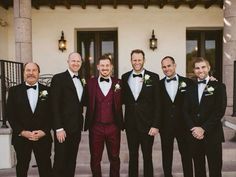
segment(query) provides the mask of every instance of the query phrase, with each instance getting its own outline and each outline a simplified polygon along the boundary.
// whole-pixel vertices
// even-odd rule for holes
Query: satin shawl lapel
[[[21,85],[23,86],[21,87],[20,88],[20,93],[19,93],[22,98],[22,102],[24,103],[22,103],[24,106],[26,111],[27,111],[33,114],[32,110],[31,109],[27,93],[27,89],[25,83]]]
[[[167,91],[165,84],[166,76],[165,78],[161,80],[161,85],[162,89],[164,92],[163,93],[165,98],[163,99],[168,99],[170,103],[171,101],[172,103],[172,101]]]
[[[125,78],[125,82],[127,89],[128,93],[126,94],[130,94],[132,96],[133,100],[135,100],[134,96],[130,87],[129,83],[128,83],[130,75],[131,75],[132,71],[132,70],[129,72],[128,72]]]
[[[73,91],[76,96],[79,102],[79,99],[77,93],[76,88],[74,84],[73,79],[72,79],[70,74],[67,70],[65,73],[65,81],[64,82],[66,83],[63,83],[67,85],[66,86],[73,90]]]

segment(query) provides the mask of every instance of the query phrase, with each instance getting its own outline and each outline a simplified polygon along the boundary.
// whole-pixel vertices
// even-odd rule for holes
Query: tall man
[[[131,63],[133,68],[134,69],[122,75],[123,95],[123,102],[125,105],[125,126],[128,144],[129,154],[129,177],[138,177],[138,165],[139,147],[141,144],[142,155],[143,153],[144,171],[144,177],[153,177],[152,147],[153,145],[155,135],[158,134],[160,125],[160,90],[159,77],[158,75],[143,68],[145,60],[145,55],[142,50],[136,49],[131,52]]]
[[[108,55],[103,55],[98,62],[97,68],[99,72],[99,78],[93,78],[88,81],[86,92],[87,104],[86,121],[85,126],[85,130],[89,129],[89,141],[91,157],[91,168],[93,177],[102,177],[101,168],[101,161],[104,148],[104,143],[106,146],[110,163],[110,177],[120,177],[120,160],[119,156],[120,150],[120,132],[123,128],[122,101],[121,103],[121,81],[111,76],[113,67],[112,62]]]
[[[40,177],[47,177],[52,176],[51,161],[50,157],[51,155],[51,148],[52,140],[50,132],[51,126],[51,118],[48,99],[48,87],[42,85],[38,82],[40,70],[39,66],[35,63],[31,62],[24,65],[24,83],[18,85],[10,88],[8,97],[7,106],[7,117],[12,129],[13,129],[12,141],[16,154],[17,162],[16,169],[16,173],[17,177],[27,177],[28,170],[32,151],[33,151],[38,166],[39,172]]]
[[[184,96],[188,87],[193,84],[192,80],[181,76],[176,73],[176,64],[174,58],[170,56],[167,56],[162,59],[161,64],[163,72],[165,76],[161,81],[161,96],[162,106],[161,126],[160,130],[162,149],[162,161],[164,173],[164,177],[172,177],[172,171],[173,151],[174,139],[176,138],[178,144],[178,148],[180,153],[182,162],[184,177],[193,177],[192,164],[192,160],[190,156],[186,135],[187,131],[187,127],[185,123],[183,113],[183,106]]]
[[[81,79],[78,74],[82,64],[82,60],[80,54],[74,52],[69,55],[67,62],[68,64],[68,68],[65,72],[57,74],[52,78],[51,89],[51,105],[53,116],[53,125],[55,133],[55,152],[53,169],[55,177],[74,177],[76,164],[76,160],[78,151],[79,144],[81,137],[81,132],[83,125],[83,114],[82,116],[83,108],[82,102],[83,92],[83,83]]]
[[[202,58],[197,58],[193,63],[193,71],[197,78],[198,83],[191,86],[185,96],[184,107],[184,117],[186,121],[188,127],[189,133],[189,140],[191,144],[191,148],[194,164],[195,177],[206,177],[205,156],[207,157],[209,172],[209,177],[221,177],[222,161],[222,142],[224,141],[224,137],[222,125],[221,120],[224,115],[226,107],[226,89],[224,84],[219,82],[209,80],[209,76],[210,66],[208,61]]]

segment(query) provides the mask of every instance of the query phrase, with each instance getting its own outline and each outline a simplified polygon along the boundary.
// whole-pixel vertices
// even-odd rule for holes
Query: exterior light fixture
[[[152,35],[149,42],[150,48],[151,49],[154,51],[156,48],[157,50],[157,38],[155,37],[154,30],[152,30]]]
[[[59,39],[58,41],[58,45],[60,51],[61,49],[62,53],[65,49],[66,51],[66,40],[64,38],[64,33],[62,30],[61,35],[60,41]]]

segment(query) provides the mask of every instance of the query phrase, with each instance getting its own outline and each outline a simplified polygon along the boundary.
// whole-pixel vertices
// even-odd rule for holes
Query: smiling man
[[[69,54],[67,62],[68,64],[68,69],[64,72],[57,74],[52,78],[51,89],[52,93],[51,98],[51,105],[53,116],[53,126],[55,134],[54,142],[55,146],[55,150],[53,170],[55,177],[74,177],[75,173],[77,153],[81,137],[81,132],[83,125],[83,103],[83,83],[78,73],[80,69],[82,64],[82,60],[80,54],[75,52]]]
[[[139,49],[131,51],[131,60],[132,70],[122,75],[122,83],[123,87],[122,94],[123,102],[125,106],[125,126],[128,144],[129,154],[129,177],[137,177],[139,171],[138,167],[139,147],[141,146],[143,157],[144,173],[144,177],[153,177],[152,147],[154,140],[154,136],[159,133],[160,121],[160,91],[159,76],[156,74],[145,69],[144,70],[145,55],[143,51]]]
[[[226,89],[224,84],[216,81],[211,81],[209,77],[210,66],[208,61],[202,58],[197,58],[193,63],[193,71],[197,78],[197,83],[190,87],[185,96],[184,107],[184,117],[189,131],[189,135],[188,139],[190,143],[191,152],[194,161],[194,165],[195,177],[206,177],[205,157],[207,158],[209,170],[209,177],[221,177],[222,161],[222,142],[224,142],[224,135],[221,120],[224,115],[226,107]]]
[[[52,140],[50,132],[51,128],[51,119],[50,108],[48,98],[48,92],[49,88],[39,83],[38,82],[40,70],[38,64],[31,62],[24,65],[24,83],[18,85],[10,88],[8,97],[7,106],[7,117],[13,131],[12,139],[12,143],[16,152],[17,163],[16,168],[16,177],[28,177],[27,173],[28,171],[31,158],[31,153],[33,152],[38,166],[39,172],[39,177],[47,177],[52,176],[52,171],[50,155],[51,157],[51,150]]]
[[[188,88],[193,84],[192,80],[181,76],[176,73],[176,65],[175,60],[172,56],[167,56],[162,59],[161,64],[162,69],[165,76],[161,81],[161,96],[162,96],[161,100],[163,107],[162,106],[161,126],[160,130],[162,150],[162,161],[164,173],[164,177],[172,177],[173,150],[174,144],[174,139],[178,140],[177,141],[178,147],[181,157],[182,165],[183,169],[184,177],[192,177],[193,175],[192,164],[192,160],[189,153],[189,149],[187,141],[187,137],[186,135],[188,131],[184,120],[183,109],[184,96]]]
[[[86,115],[85,130],[89,130],[89,139],[91,158],[91,168],[93,177],[102,177],[101,168],[101,163],[104,146],[105,144],[108,153],[108,157],[110,162],[110,177],[120,177],[120,160],[119,156],[120,150],[120,132],[123,128],[122,102],[121,101],[121,90],[122,88],[120,80],[111,76],[113,67],[112,62],[108,54],[104,54],[98,61],[97,69],[99,72],[99,77],[92,78],[88,81],[86,90],[87,108]]]

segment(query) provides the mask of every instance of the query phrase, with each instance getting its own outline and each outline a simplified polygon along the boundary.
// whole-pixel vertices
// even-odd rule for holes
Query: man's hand
[[[20,136],[24,137],[30,140],[30,139],[34,137],[34,134],[30,131],[23,130],[22,132],[21,130]]]
[[[65,141],[66,137],[66,132],[63,130],[59,130],[61,131],[57,131],[56,134],[57,140],[60,142],[58,143],[63,143]]]
[[[46,135],[45,132],[44,132],[41,130],[36,130],[32,132],[34,135],[34,139],[31,140],[36,141],[38,140]]]
[[[200,140],[204,138],[204,134],[205,130],[203,128],[199,127],[194,127],[191,129],[192,133],[192,134],[195,138]]]
[[[216,77],[210,76],[209,80],[212,81],[219,81],[215,78]]]
[[[152,127],[151,127],[149,131],[148,135],[153,136],[157,135],[159,133],[159,129]]]

